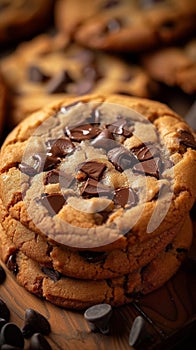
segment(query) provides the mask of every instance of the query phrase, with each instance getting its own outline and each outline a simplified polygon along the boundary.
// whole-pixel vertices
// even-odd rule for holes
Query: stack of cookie
[[[34,294],[62,307],[80,309],[103,302],[116,306],[131,302],[137,295],[147,293],[159,287],[176,272],[191,244],[192,238],[192,229],[189,217],[189,212],[195,200],[196,142],[190,128],[177,114],[163,104],[140,98],[115,95],[90,95],[72,98],[68,97],[45,107],[28,117],[15,128],[6,139],[1,149],[0,162],[1,230],[0,235],[1,247],[0,251],[1,257],[21,285]]]

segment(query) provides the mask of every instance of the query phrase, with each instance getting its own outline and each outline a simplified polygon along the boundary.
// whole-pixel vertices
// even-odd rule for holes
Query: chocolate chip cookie
[[[157,81],[161,82],[169,86],[175,87],[176,86],[180,87],[185,93],[190,94],[196,94],[196,40],[192,40],[184,46],[163,48],[161,49],[147,54],[142,57],[142,62],[144,66],[152,77]]]
[[[7,0],[0,0],[0,43],[5,45],[9,43],[14,42],[20,41],[33,35],[46,28],[50,21],[53,8],[53,0],[13,0],[15,1]]]
[[[7,251],[7,256],[4,260],[9,270],[15,275],[17,282],[30,292],[59,306],[72,309],[83,309],[95,304],[105,302],[115,306],[123,305],[132,301],[140,294],[147,294],[163,285],[177,270],[181,264],[191,244],[192,238],[192,226],[189,218],[184,227],[171,244],[167,246],[165,250],[158,254],[157,257],[144,267],[130,274],[114,279],[98,280],[100,281],[74,279],[63,276],[53,269],[48,268],[44,268],[15,248],[10,246],[9,242],[0,224],[0,251],[4,253]]]
[[[128,51],[135,52],[147,50],[152,48],[170,44],[176,41],[187,38],[195,32],[196,28],[195,18],[196,14],[196,4],[194,0],[161,0],[157,1],[147,0],[106,0],[88,1],[82,2],[75,0],[66,1],[60,0],[56,6],[56,26],[61,30],[72,35],[74,39],[85,46],[98,49],[114,51]]]
[[[72,95],[83,95],[87,93],[118,93],[143,97],[152,97],[156,95],[158,90],[158,84],[154,82],[142,68],[135,64],[129,64],[117,57],[97,52],[93,52],[74,44],[69,44],[68,39],[58,35],[54,37],[47,35],[41,35],[28,42],[21,44],[14,53],[2,60],[2,70],[6,81],[13,95],[10,103],[13,103],[11,110],[12,123],[15,125],[26,116],[42,107],[49,102],[56,101],[65,96],[65,94]]]
[[[195,174],[196,144],[193,133],[184,120],[165,105],[154,101],[115,95],[107,96],[91,95],[74,98],[68,98],[58,103],[53,104],[27,118],[12,131],[2,146],[0,161],[0,191],[3,205],[10,216],[19,221],[29,229],[51,241],[78,251],[87,250],[101,252],[110,251],[116,248],[125,250],[130,245],[142,243],[159,236],[179,223],[179,219],[185,219],[196,198]]]

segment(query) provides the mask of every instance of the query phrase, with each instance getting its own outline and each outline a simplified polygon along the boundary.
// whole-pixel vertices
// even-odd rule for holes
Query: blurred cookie
[[[22,43],[13,54],[2,60],[2,70],[6,81],[11,90],[13,95],[11,103],[13,103],[11,116],[14,126],[31,113],[42,107],[49,102],[55,101],[65,96],[65,94],[79,96],[88,93],[105,93],[103,94],[116,93],[144,97],[152,97],[157,94],[158,86],[148,75],[144,69],[133,63],[128,64],[121,59],[116,57],[98,52],[94,52],[74,44],[69,44],[67,39],[60,36],[53,37],[46,35],[41,35],[29,42]]]
[[[196,29],[196,24],[195,20],[196,12],[196,4],[194,0],[162,0],[158,1],[146,0],[105,0],[87,1],[83,2],[76,0],[65,1],[61,0],[56,3],[56,26],[67,34],[71,34],[74,39],[83,45],[92,48],[114,51],[126,51],[135,52],[147,50],[152,48],[170,44],[193,35]]]
[[[143,65],[148,72],[152,78],[169,86],[175,87],[176,86],[183,90],[187,94],[196,94],[196,40],[192,40],[183,47],[170,47],[158,50],[143,56],[142,61]]]
[[[5,118],[6,108],[7,94],[7,90],[3,79],[1,73],[0,74],[0,136],[2,136],[4,120]]]
[[[12,1],[8,0],[0,0],[0,43],[6,45],[10,43],[20,41],[33,35],[46,28],[52,16],[53,0],[16,0]]]

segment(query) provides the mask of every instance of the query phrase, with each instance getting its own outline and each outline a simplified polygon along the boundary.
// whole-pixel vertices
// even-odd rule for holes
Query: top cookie
[[[78,98],[68,98],[37,112],[22,122],[8,137],[2,147],[0,167],[0,188],[3,204],[9,214],[34,231],[48,237],[48,239],[73,248],[94,250],[109,249],[116,247],[126,247],[127,243],[142,242],[159,234],[174,226],[179,220],[187,215],[195,200],[196,143],[192,131],[182,119],[166,106],[158,102],[142,99],[112,95],[107,97],[91,95]]]
[[[16,41],[21,40],[30,36],[45,28],[48,24],[51,17],[52,10],[53,6],[53,0],[16,0],[12,1],[8,0],[0,0],[0,43],[6,44],[12,42]]]
[[[88,47],[116,51],[143,51],[151,48],[169,44],[192,35],[196,28],[195,18],[196,14],[196,4],[194,0],[162,0],[158,1],[146,0],[100,0],[92,1],[88,0],[84,2],[73,0],[68,1],[60,0],[56,6],[56,26],[61,30],[72,35],[78,42]]]

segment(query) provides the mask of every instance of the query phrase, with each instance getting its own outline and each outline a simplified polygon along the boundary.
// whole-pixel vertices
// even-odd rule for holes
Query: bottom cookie
[[[30,292],[55,304],[61,307],[72,309],[83,309],[95,304],[105,302],[115,306],[119,306],[131,302],[138,294],[147,294],[163,285],[177,270],[181,264],[187,252],[191,245],[192,239],[192,227],[190,219],[188,219],[181,230],[171,244],[168,245],[166,249],[160,253],[146,266],[130,274],[118,278],[95,281],[93,280],[82,280],[62,276],[60,273],[52,269],[44,267],[44,268],[35,261],[29,258],[20,251],[15,249],[14,245],[9,242],[4,230],[0,227],[0,245],[1,258],[6,250],[9,249],[9,258],[5,262],[9,270],[13,272],[16,278],[17,282]]]

